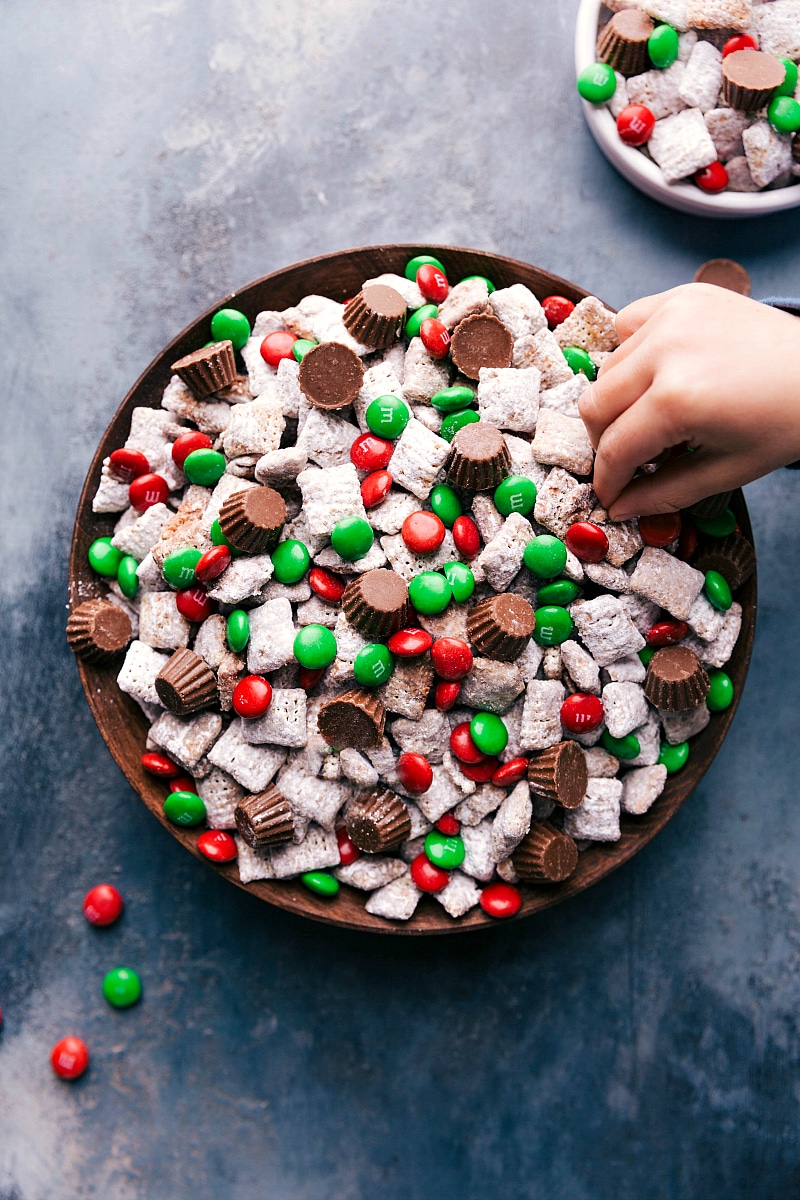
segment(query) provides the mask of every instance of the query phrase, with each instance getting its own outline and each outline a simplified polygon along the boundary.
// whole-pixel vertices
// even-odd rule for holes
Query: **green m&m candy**
[[[621,738],[616,738],[609,734],[605,729],[601,738],[601,744],[609,753],[623,760],[629,760],[638,757],[641,752],[639,740],[631,733]]]
[[[462,515],[463,509],[460,501],[454,490],[446,485],[437,485],[431,492],[429,499],[432,511],[437,515],[446,527],[451,528],[458,517]]]
[[[315,894],[327,897],[333,897],[338,894],[340,886],[338,880],[328,872],[322,871],[312,871],[301,874],[300,880],[303,885]]]
[[[111,544],[111,537],[102,537],[95,540],[90,546],[88,552],[88,561],[93,570],[102,576],[110,578],[116,577],[123,558],[123,553]]]
[[[204,802],[196,793],[188,791],[174,791],[167,796],[163,806],[165,815],[171,822],[186,827],[196,826],[206,819],[206,810]]]
[[[211,449],[199,449],[191,452],[185,459],[183,469],[187,479],[190,483],[208,487],[214,486],[221,478],[225,474],[227,463],[224,455]]]
[[[710,687],[706,700],[706,705],[711,712],[720,712],[729,708],[734,698],[734,686],[730,676],[720,669],[710,669],[708,672]]]
[[[226,308],[218,311],[211,320],[211,334],[215,342],[231,340],[234,350],[242,350],[251,334],[251,326],[246,316],[240,311],[230,308]]]
[[[177,589],[183,589],[191,586],[195,579],[195,567],[202,557],[202,552],[192,547],[185,547],[168,555],[163,562],[162,571],[164,577],[168,584]]]
[[[309,339],[296,339],[292,347],[292,354],[296,361],[301,362],[306,354],[318,344],[317,342]]]
[[[573,581],[568,579],[558,579],[544,585],[537,590],[537,603],[544,606],[555,605],[565,607],[577,598],[580,593],[580,586]]]
[[[798,83],[798,67],[790,58],[780,58],[779,61],[785,66],[785,73],[784,80],[777,92],[777,96],[788,96],[793,97]]]
[[[449,414],[443,421],[438,434],[446,441],[451,442],[457,432],[467,424],[476,423],[480,420],[479,414],[474,409],[466,409],[459,412]]]
[[[597,373],[594,365],[588,353],[580,347],[572,346],[566,346],[562,351],[568,365],[574,374],[583,373],[590,381],[594,381]]]
[[[455,560],[445,564],[442,568],[445,578],[452,589],[452,596],[457,604],[461,604],[471,597],[475,588],[475,581],[473,572],[468,566],[459,560]]]
[[[404,332],[406,337],[410,339],[420,336],[420,330],[422,325],[425,320],[438,317],[438,306],[434,304],[427,304],[415,310],[411,315],[406,323]]]
[[[376,398],[367,408],[365,418],[369,430],[376,435],[391,441],[400,436],[409,422],[411,415],[409,407],[400,397],[390,394]]]
[[[234,546],[227,538],[223,532],[218,517],[212,523],[210,529],[210,535],[213,545],[218,546],[226,546],[231,552],[232,557],[240,556],[243,552]]]
[[[226,640],[229,648],[232,652],[237,654],[244,650],[248,644],[250,632],[248,613],[242,609],[237,609],[229,614],[226,624]]]
[[[710,604],[720,611],[726,612],[732,606],[732,597],[730,587],[722,574],[714,570],[710,570],[705,573],[705,582],[703,590]]]
[[[310,554],[305,544],[296,539],[287,539],[279,544],[271,554],[275,579],[282,584],[290,585],[298,582],[304,576],[310,565]]]
[[[448,836],[434,829],[427,836],[424,843],[425,853],[431,863],[444,870],[451,870],[461,865],[465,857],[465,847],[461,836]]]
[[[533,510],[537,494],[535,485],[531,479],[525,476],[509,476],[499,484],[494,493],[494,503],[499,512],[506,517],[515,512],[526,515]]]
[[[786,134],[795,132],[800,129],[800,104],[791,97],[784,95],[777,95],[768,106],[767,113],[769,122],[777,132]]]
[[[129,599],[134,599],[138,593],[139,583],[137,572],[139,563],[132,555],[126,555],[120,561],[117,572],[117,582],[124,596]]]
[[[494,285],[491,280],[484,276],[480,275],[471,275],[464,278],[461,282],[465,282],[469,280],[480,280],[486,284],[488,292],[490,295],[496,290]]]
[[[470,734],[474,743],[482,753],[493,756],[501,753],[505,748],[508,742],[508,731],[504,723],[499,716],[488,712],[477,712],[470,722]]]
[[[559,645],[570,638],[573,631],[573,622],[567,610],[560,606],[545,606],[535,609],[535,626],[533,636],[534,640],[540,645],[549,646]]]
[[[674,746],[663,743],[661,749],[658,760],[658,764],[666,766],[668,774],[673,774],[682,768],[688,759],[690,750],[689,742],[684,742]]]
[[[331,542],[334,549],[342,558],[348,561],[355,561],[365,556],[371,550],[374,540],[374,532],[368,521],[362,518],[352,516],[344,518],[335,524],[331,533]]]
[[[736,517],[730,509],[726,509],[721,515],[712,518],[694,517],[694,522],[698,530],[710,536],[722,538],[734,532],[736,527]]]
[[[616,90],[616,77],[613,68],[602,62],[596,62],[584,69],[579,75],[577,81],[577,89],[581,98],[590,103],[598,105],[606,103],[614,94]]]
[[[108,972],[103,979],[102,988],[103,995],[107,1002],[116,1008],[123,1008],[131,1006],[140,999],[142,992],[142,987],[139,975],[131,969],[126,967],[119,967]]]
[[[367,645],[360,650],[353,663],[353,670],[356,681],[361,687],[376,687],[386,682],[392,675],[394,668],[394,660],[392,655],[385,645],[377,643]]]
[[[316,670],[326,667],[335,660],[337,652],[337,646],[336,639],[332,631],[323,625],[315,624],[309,624],[301,629],[294,638],[293,649],[294,656],[301,666],[312,670]]]
[[[431,397],[431,405],[442,413],[446,414],[463,410],[469,407],[475,401],[475,393],[473,389],[465,385],[459,385],[440,390]]]
[[[656,26],[648,40],[648,53],[653,66],[658,69],[665,69],[672,65],[677,59],[679,51],[679,36],[677,30],[666,24],[661,24]]]
[[[646,646],[638,651],[638,656],[643,665],[647,668],[656,651],[654,647]]]
[[[408,586],[409,599],[415,610],[425,615],[435,615],[444,611],[452,599],[452,588],[445,576],[434,571],[422,572],[411,580]]]
[[[564,569],[567,559],[567,550],[565,544],[555,536],[547,534],[543,534],[532,539],[526,546],[523,557],[524,563],[532,573],[541,578],[549,579],[558,576]]]
[[[405,277],[411,281],[416,282],[417,273],[420,267],[424,265],[432,265],[438,269],[445,277],[447,273],[441,262],[433,256],[423,254],[414,257],[408,261],[404,269]]]

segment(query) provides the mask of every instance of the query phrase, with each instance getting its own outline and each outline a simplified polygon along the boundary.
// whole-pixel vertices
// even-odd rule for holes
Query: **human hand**
[[[800,319],[713,285],[690,284],[634,302],[617,315],[616,326],[622,344],[602,366],[595,383],[585,390],[578,404],[596,451],[593,487],[613,520],[682,509],[705,497],[736,488],[800,457]],[[694,453],[678,453],[653,473],[633,478],[637,468],[684,444],[693,448]]]

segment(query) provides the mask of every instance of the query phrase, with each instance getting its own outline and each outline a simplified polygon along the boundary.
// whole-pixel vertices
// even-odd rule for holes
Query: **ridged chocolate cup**
[[[575,840],[549,823],[534,823],[529,833],[510,857],[520,880],[530,883],[551,884],[563,882],[575,873],[578,863],[579,856]]]
[[[575,741],[564,741],[532,756],[528,765],[528,781],[533,792],[567,809],[577,809],[583,801],[588,783],[588,769],[584,752]]]
[[[450,482],[469,491],[481,491],[493,489],[510,474],[511,457],[504,437],[500,430],[487,422],[480,421],[463,427],[455,434],[445,468],[447,477]]]
[[[273,785],[262,793],[248,796],[235,808],[234,817],[237,829],[245,842],[255,849],[291,841],[294,835],[294,825],[291,807],[283,794]]]
[[[411,831],[410,815],[405,804],[395,793],[387,789],[379,789],[374,792],[352,803],[347,810],[345,821],[347,832],[352,842],[365,853],[378,853],[392,848],[407,840]]]
[[[379,746],[383,737],[386,715],[384,705],[377,696],[365,690],[353,689],[330,700],[321,706],[318,717],[318,730],[327,743],[340,749],[346,748],[365,749]]]
[[[68,619],[66,630],[68,644],[75,655],[90,663],[108,662],[125,649],[132,637],[132,627],[129,615],[119,606],[100,598],[96,598],[84,602],[73,610]]]
[[[691,514],[702,519],[713,519],[723,514],[728,507],[733,493],[729,491],[713,495],[700,500],[690,507]]]
[[[225,340],[203,348],[173,363],[170,369],[175,372],[199,399],[232,385],[237,377],[235,358],[231,341]]]
[[[453,364],[470,380],[477,381],[481,368],[503,368],[511,366],[513,351],[513,336],[506,326],[494,315],[482,313],[469,316],[459,322],[451,336],[450,353]]]
[[[710,689],[708,674],[696,654],[688,647],[677,645],[657,650],[648,666],[644,687],[646,698],[659,710],[671,712],[682,712],[696,708],[704,701]]]
[[[703,263],[695,273],[694,282],[708,283],[748,297],[751,295],[752,282],[749,274],[745,268],[735,260],[724,258],[716,258]]]
[[[182,648],[175,651],[155,679],[155,687],[159,697],[168,710],[180,716],[188,715],[217,703],[218,694],[215,676],[205,660],[191,650]]]
[[[401,336],[407,308],[405,300],[394,288],[380,284],[373,284],[364,287],[345,307],[343,318],[344,325],[354,338],[363,345],[376,349],[388,348]]]
[[[648,49],[648,40],[655,28],[653,21],[643,12],[633,9],[617,12],[600,33],[597,43],[598,58],[625,76],[638,75],[650,69],[651,65]]]
[[[316,346],[305,354],[300,365],[298,383],[300,389],[313,406],[326,411],[335,411],[351,405],[358,396],[363,382],[364,368],[358,355],[348,346],[334,342],[327,342]]]
[[[346,587],[342,597],[342,607],[349,623],[361,633],[379,640],[385,640],[408,623],[410,611],[407,584],[393,569],[377,568],[354,578]]]
[[[766,107],[775,96],[785,77],[785,66],[774,56],[757,50],[745,49],[727,55],[723,60],[722,92],[725,104],[741,111],[752,112]]]
[[[734,532],[722,539],[714,539],[702,546],[693,563],[696,568],[704,573],[710,570],[718,571],[725,579],[732,591],[736,591],[755,571],[757,563],[754,547],[746,538]]]
[[[522,597],[513,593],[505,593],[489,597],[474,606],[467,616],[467,630],[471,643],[485,656],[496,661],[512,662],[520,656],[529,642],[535,627],[535,613],[529,602]]]
[[[222,532],[235,548],[249,554],[262,554],[276,545],[286,520],[286,505],[283,497],[271,487],[261,486],[236,492],[225,501],[220,512],[219,521]]]

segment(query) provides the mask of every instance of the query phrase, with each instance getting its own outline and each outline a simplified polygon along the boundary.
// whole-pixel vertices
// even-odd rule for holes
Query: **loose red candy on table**
[[[406,790],[414,795],[421,795],[429,789],[433,781],[433,774],[431,765],[423,755],[415,753],[403,753],[398,759],[396,765],[396,771],[399,781]]]
[[[482,762],[477,764],[459,763],[459,767],[462,773],[470,780],[477,783],[486,783],[490,781],[493,775],[499,766],[499,759],[495,756],[490,756]]]
[[[449,283],[444,274],[433,264],[423,264],[418,270],[416,276],[417,285],[423,296],[427,300],[438,305],[447,297],[449,290]]]
[[[446,813],[435,822],[435,828],[446,836],[449,837],[457,836],[460,832],[460,823],[452,813]]]
[[[112,884],[101,884],[95,886],[88,891],[83,900],[83,914],[91,924],[99,926],[109,926],[118,920],[124,908],[124,903],[122,895]]]
[[[423,892],[431,894],[439,891],[449,883],[450,876],[448,872],[431,863],[424,851],[413,860],[410,870],[411,878],[418,888]]]
[[[517,914],[521,908],[522,898],[518,889],[509,884],[501,882],[496,882],[488,885],[481,893],[479,902],[482,909],[489,915],[496,918],[510,918]]]
[[[205,434],[198,431],[192,431],[179,435],[173,444],[171,454],[173,460],[178,467],[182,469],[188,455],[197,450],[213,448],[212,440]]]
[[[334,604],[340,602],[346,586],[343,580],[338,576],[324,568],[315,567],[309,572],[308,581],[313,592],[328,603]]]
[[[401,657],[417,657],[431,649],[433,642],[432,636],[425,630],[421,628],[411,627],[399,631],[390,637],[387,643],[387,647],[392,654]]]
[[[87,1070],[89,1063],[89,1051],[82,1039],[72,1036],[67,1036],[58,1041],[51,1050],[50,1059],[52,1069],[59,1078],[70,1081],[79,1078]]]
[[[460,761],[470,764],[475,764],[483,762],[487,756],[476,747],[471,735],[469,722],[463,722],[453,729],[450,736],[450,746],[453,753]]]
[[[317,668],[313,668],[301,667],[299,673],[299,685],[304,691],[309,691],[315,687],[325,673],[327,667]]]
[[[226,863],[235,860],[238,852],[235,839],[225,831],[219,830],[207,830],[200,834],[197,843],[198,851],[209,860],[216,863]]]
[[[470,517],[462,515],[455,520],[452,529],[452,534],[456,548],[462,557],[470,560],[477,556],[480,550],[480,535],[476,524]]]
[[[619,114],[617,118],[617,130],[622,141],[627,145],[634,147],[639,147],[643,145],[651,138],[655,125],[655,118],[650,109],[643,105],[633,104],[625,107]]]
[[[244,718],[253,719],[261,717],[269,708],[272,698],[272,688],[269,681],[258,675],[249,675],[240,681],[234,690],[232,698],[232,706],[236,714]]]
[[[176,592],[176,606],[181,615],[191,622],[200,623],[206,620],[208,616],[216,612],[216,602],[200,587],[193,587]]]
[[[528,758],[520,757],[501,765],[493,774],[491,781],[495,786],[505,787],[514,785],[527,777],[528,768]]]
[[[386,470],[378,470],[370,474],[362,481],[360,489],[363,503],[366,509],[374,508],[384,500],[391,490],[393,480],[391,474]]]
[[[169,780],[169,791],[187,791],[197,794],[197,787],[194,778],[188,775],[181,775]]]
[[[553,295],[545,298],[542,302],[542,306],[549,325],[552,329],[563,323],[574,310],[575,304],[567,298],[559,295]]]
[[[757,50],[758,48],[757,42],[749,35],[744,34],[732,36],[724,44],[722,50],[722,57],[724,58],[733,53],[746,49]]]
[[[114,474],[125,482],[129,482],[142,475],[150,473],[150,465],[145,455],[141,452],[136,450],[121,448],[111,453],[109,460],[109,465]]]
[[[443,542],[446,530],[442,520],[431,512],[420,510],[409,515],[402,524],[401,535],[405,544],[414,554],[426,554],[433,553]]]
[[[729,180],[728,172],[722,162],[716,161],[697,171],[694,176],[695,182],[700,189],[709,194],[718,194],[727,188]]]
[[[435,687],[434,694],[434,700],[435,706],[438,711],[445,712],[451,710],[457,702],[461,689],[461,683],[456,682],[438,681]]]
[[[138,477],[131,482],[129,489],[129,498],[131,506],[141,513],[159,503],[164,503],[169,495],[169,485],[159,474],[145,474]]]
[[[200,583],[207,583],[221,575],[230,563],[232,556],[229,547],[222,545],[213,547],[201,556],[195,567],[195,578]]]
[[[370,432],[365,432],[354,440],[350,449],[350,460],[360,470],[373,471],[387,467],[391,459],[394,448],[392,442],[384,439]]]
[[[430,356],[435,359],[443,359],[447,354],[450,347],[450,335],[444,324],[436,318],[431,317],[422,322],[420,329],[420,336],[424,346]]]
[[[563,703],[560,710],[560,717],[561,723],[569,732],[580,733],[590,732],[599,727],[605,717],[602,703],[599,697],[588,693],[577,692],[567,698]]]
[[[639,531],[643,540],[646,545],[658,548],[664,548],[670,544],[680,535],[682,526],[682,518],[679,512],[659,514],[639,517],[638,521]]]
[[[591,522],[575,522],[568,530],[564,539],[567,549],[582,561],[594,563],[599,562],[604,559],[608,551],[608,538],[601,527]]]
[[[287,331],[280,330],[269,334],[262,341],[260,351],[262,357],[269,365],[277,368],[283,359],[292,359],[295,340],[297,340],[293,334]]]
[[[335,831],[340,857],[340,864],[346,866],[356,861],[361,855],[361,851],[351,840],[348,834],[345,826],[338,826]]]
[[[145,771],[153,775],[163,778],[173,778],[178,776],[182,773],[181,768],[164,755],[153,751],[144,753],[141,757],[141,763]]]
[[[645,634],[647,644],[652,647],[658,648],[677,644],[688,634],[688,625],[684,622],[677,620],[666,620],[655,624]]]
[[[438,676],[443,680],[450,682],[461,680],[469,673],[473,664],[473,656],[470,646],[464,641],[454,638],[441,638],[434,643],[431,652],[431,659]]]

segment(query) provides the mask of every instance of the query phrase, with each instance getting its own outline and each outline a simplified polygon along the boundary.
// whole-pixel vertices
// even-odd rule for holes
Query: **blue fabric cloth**
[[[775,307],[779,308],[790,313],[791,315],[800,316],[800,299],[773,297],[768,297],[763,299],[759,302]]]

